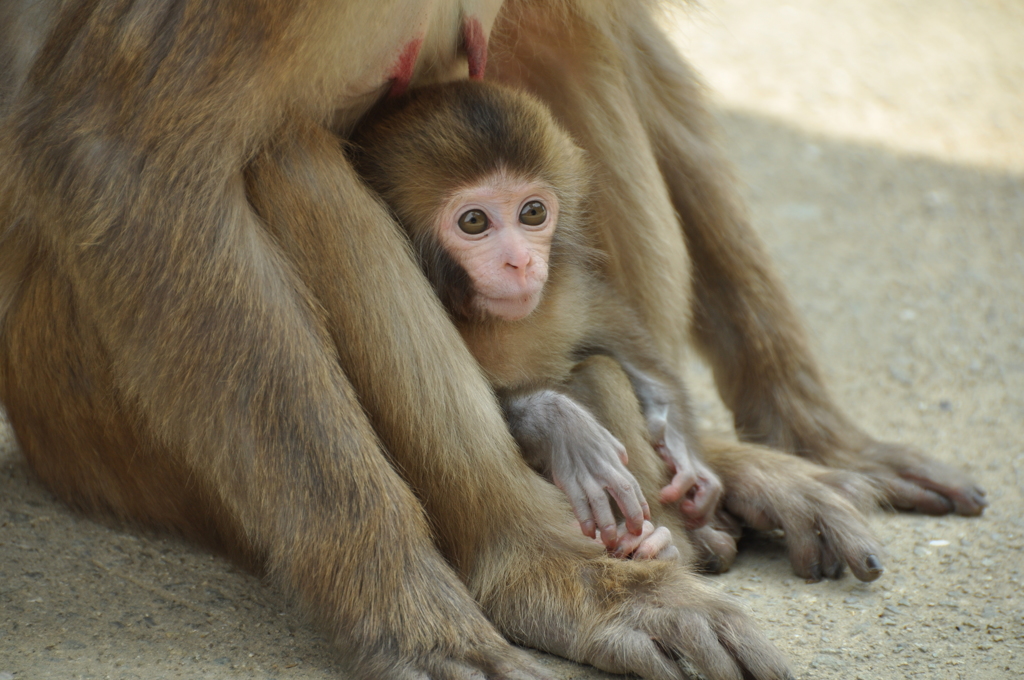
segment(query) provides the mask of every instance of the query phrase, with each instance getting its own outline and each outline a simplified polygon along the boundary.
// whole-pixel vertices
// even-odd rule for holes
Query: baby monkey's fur
[[[628,378],[647,424],[647,441],[639,440],[644,451],[627,451],[634,465],[613,481],[586,478],[603,503],[605,487],[617,501],[625,493],[657,501],[660,489],[671,480],[670,468],[649,455],[652,443],[679,460],[678,470],[692,465],[693,478],[682,507],[692,529],[702,526],[716,507],[722,485],[702,460],[683,383],[658,352],[638,316],[604,276],[598,251],[591,245],[585,225],[589,173],[585,156],[542,104],[525,93],[492,84],[458,82],[421,89],[381,106],[353,136],[352,156],[358,170],[406,228],[425,273],[499,397],[511,429],[529,463],[551,477],[563,444],[584,457],[588,432],[611,426],[589,414],[608,410],[597,404],[579,414],[579,403],[596,402],[599,390],[582,388],[590,381],[577,379],[593,370],[579,365],[590,356],[611,356]],[[452,193],[498,175],[542,183],[553,191],[558,201],[557,225],[552,236],[548,278],[538,307],[524,319],[511,321],[479,313],[473,306],[474,278],[438,240],[437,215]],[[668,524],[680,538],[684,533],[678,516]],[[591,453],[615,458],[615,445]],[[655,509],[654,519],[664,520],[665,510]],[[576,512],[587,533],[586,513]],[[684,539],[677,541],[684,555],[689,552]],[[638,456],[653,458],[652,463],[636,463]],[[573,489],[560,484],[573,501]]]

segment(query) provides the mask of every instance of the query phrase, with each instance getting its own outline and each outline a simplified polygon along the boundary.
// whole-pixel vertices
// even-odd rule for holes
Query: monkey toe
[[[703,557],[698,566],[701,572],[711,574],[719,574],[725,571],[724,563],[720,556],[712,554],[708,554]]]
[[[496,680],[552,680],[551,676],[547,673],[526,653],[508,645],[507,649],[473,650],[464,657],[453,657],[437,659],[427,663],[425,672],[414,674],[409,677],[420,680],[480,680],[487,677]]]
[[[838,578],[842,573],[844,566],[832,544],[819,534],[820,548],[819,556],[820,562],[820,569],[822,578],[833,580]]]
[[[839,579],[843,574],[845,570],[845,563],[838,559],[833,559],[825,564],[822,569],[822,572],[825,578],[833,580]]]
[[[953,513],[964,516],[979,516],[988,504],[984,490],[966,475],[953,467],[931,458],[912,448],[894,444],[875,442],[859,453],[864,465],[862,470],[884,489],[884,500],[896,509],[919,512],[930,515],[943,515]]]
[[[948,488],[936,491],[945,496],[953,505],[953,512],[962,516],[980,516],[989,504],[984,489],[976,485],[961,488]]]
[[[965,493],[961,503],[957,503],[957,513],[966,516],[977,516],[981,514],[990,502],[985,498],[986,494],[984,489],[978,486],[974,486]],[[954,498],[954,503],[958,500]]]
[[[884,573],[884,567],[878,557],[871,553],[858,568],[855,564],[850,566],[854,571],[855,575],[862,581],[872,581],[876,579]]]
[[[696,564],[702,572],[715,574],[722,573],[728,570],[734,561],[738,551],[737,543],[739,532],[730,533],[731,527],[720,528],[716,526],[718,518],[716,515],[716,520],[695,531],[688,531],[692,544],[697,552]]]
[[[887,483],[887,496],[892,506],[899,510],[914,511],[933,516],[939,516],[948,514],[954,511],[955,505],[953,501],[941,494],[925,488],[914,482],[899,478],[894,478]]]

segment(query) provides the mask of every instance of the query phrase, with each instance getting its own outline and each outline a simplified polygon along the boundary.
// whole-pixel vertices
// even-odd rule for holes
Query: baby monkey
[[[660,501],[678,507],[688,528],[700,528],[717,506],[723,485],[700,458],[682,383],[660,356],[633,310],[601,275],[600,257],[588,240],[583,225],[588,176],[584,155],[541,103],[521,92],[492,84],[462,81],[420,89],[383,105],[352,138],[352,159],[365,181],[384,199],[409,235],[425,274],[491,383],[503,407],[511,431],[528,462],[565,492],[585,535],[599,537],[610,551],[643,557],[676,555],[669,530],[652,526],[650,509],[639,484],[628,468],[626,448],[573,395],[574,368],[593,355],[611,356],[626,374],[642,411],[650,441],[668,465],[671,479],[660,491]],[[608,493],[622,514],[627,532],[620,533]]]

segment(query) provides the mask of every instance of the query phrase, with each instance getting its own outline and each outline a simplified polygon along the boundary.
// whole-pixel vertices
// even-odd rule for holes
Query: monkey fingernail
[[[873,553],[866,558],[865,563],[867,570],[874,574],[880,574],[884,572],[884,568],[878,558]]]

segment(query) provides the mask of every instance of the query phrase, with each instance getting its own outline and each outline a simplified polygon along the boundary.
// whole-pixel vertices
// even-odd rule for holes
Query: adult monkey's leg
[[[492,37],[494,76],[524,85],[542,96],[594,157],[601,173],[594,214],[612,254],[612,273],[639,308],[663,349],[679,341],[664,319],[678,308],[677,275],[665,273],[665,253],[675,257],[679,250],[675,219],[664,220],[665,209],[636,212],[635,205],[660,203],[667,188],[682,224],[693,273],[692,337],[712,365],[721,395],[732,411],[740,437],[798,453],[828,465],[864,471],[881,483],[884,498],[898,507],[937,513],[979,514],[984,506],[983,492],[952,469],[903,446],[877,443],[852,424],[831,401],[807,348],[803,330],[730,186],[731,179],[719,152],[710,139],[713,126],[702,100],[699,82],[643,8],[630,3],[584,3],[555,17],[542,5],[516,1]],[[653,157],[663,178],[651,184],[647,167]],[[640,178],[644,181],[619,181],[622,175]]]
[[[492,32],[487,77],[531,90],[549,105],[556,118],[588,152],[595,172],[588,218],[609,257],[607,266],[619,287],[628,295],[656,340],[658,351],[677,369],[681,366],[689,325],[690,259],[649,139],[627,84],[624,56],[609,30],[620,19],[611,12],[609,2],[555,3],[531,0],[507,0]]]
[[[802,326],[771,265],[760,240],[747,221],[731,187],[733,181],[716,148],[709,141],[712,124],[703,105],[698,80],[648,15],[638,14],[633,22],[625,24],[631,45],[630,83],[658,155],[658,160],[680,217],[695,270],[693,336],[712,364],[720,392],[733,413],[739,436],[795,453],[828,465],[862,471],[875,479],[883,491],[883,499],[897,507],[935,514],[980,515],[986,504],[983,491],[961,473],[908,447],[875,441],[850,422],[828,395],[807,344]]]
[[[387,461],[340,367],[312,300],[248,210],[236,178],[233,193],[216,200],[210,221],[217,226],[217,253],[180,255],[169,241],[187,236],[164,228],[155,217],[170,205],[155,206],[142,244],[137,233],[109,233],[86,249],[75,239],[57,253],[37,241],[6,318],[0,346],[2,397],[29,460],[48,486],[73,505],[108,509],[128,518],[161,524],[228,547],[257,561],[323,625],[361,676],[468,678],[480,674],[526,679],[531,664],[501,639],[433,545],[420,503]]]
[[[312,122],[295,119],[257,159],[249,173],[249,196],[317,298],[345,369],[397,467],[425,506],[437,540],[493,622],[511,640],[611,670],[660,679],[683,678],[683,669],[697,669],[708,678],[781,678],[788,673],[777,652],[730,602],[676,565],[639,563],[605,557],[601,547],[582,536],[560,492],[531,472],[516,451],[493,394],[415,263],[406,238],[349,167],[336,138]]]
[[[80,302],[86,282],[82,274],[55,277],[48,257],[27,276],[4,324],[2,396],[30,461],[50,487],[72,503],[109,508],[124,516],[168,525],[210,540],[237,540],[334,635],[361,673],[428,673],[467,678],[475,671],[502,674],[517,656],[489,625],[432,544],[420,505],[383,456],[309,304],[272,250],[264,244],[225,243],[245,263],[225,262],[196,273],[219,291],[214,310],[183,303],[178,332],[168,337],[177,349],[174,369],[149,354],[143,364],[167,375],[165,383],[135,369],[127,376],[117,368],[140,357],[137,349],[126,352],[116,333],[104,333],[109,318],[94,300]],[[160,399],[188,402],[188,415],[144,403],[151,382],[161,389]],[[161,324],[145,323],[147,336],[163,346],[168,335]],[[260,229],[250,220],[243,227],[251,236]],[[162,418],[158,434],[145,425]]]
[[[316,10],[315,3],[122,3],[114,1],[33,3],[31,20],[0,25],[0,41],[19,55],[0,67],[24,66],[23,72],[0,72],[4,88],[0,137],[0,392],[27,457],[44,481],[68,502],[174,528],[216,542],[226,542],[264,565],[270,576],[320,620],[360,677],[416,678],[529,677],[531,666],[494,630],[432,542],[422,506],[386,458],[342,369],[314,299],[255,215],[246,198],[241,170],[252,137],[275,127],[282,98],[297,107],[303,102],[284,85],[314,80],[300,68],[289,81],[277,69],[303,64],[293,45],[275,42],[275,35],[294,36],[294,12]],[[44,19],[53,19],[52,34],[21,36],[9,26],[41,29]]]

